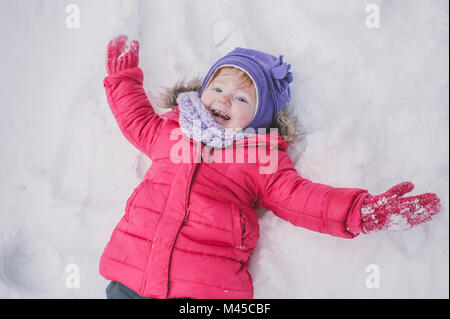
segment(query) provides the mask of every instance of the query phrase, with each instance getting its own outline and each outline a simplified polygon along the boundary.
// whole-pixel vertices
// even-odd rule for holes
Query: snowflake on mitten
[[[362,224],[362,228],[364,233],[382,230],[395,231],[405,230],[431,220],[434,215],[438,213],[441,209],[439,197],[433,193],[427,193],[419,195],[407,197],[401,197],[405,194],[411,191],[414,187],[413,183],[409,182],[403,182],[393,187],[386,192],[376,196],[368,195],[361,208]]]

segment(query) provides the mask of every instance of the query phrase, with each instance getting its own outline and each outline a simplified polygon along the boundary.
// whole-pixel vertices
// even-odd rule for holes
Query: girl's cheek
[[[208,99],[204,97],[204,94],[200,99],[202,103],[206,106],[210,105],[209,104]]]
[[[206,106],[207,105],[209,106],[212,102],[212,98],[207,95],[203,95],[201,98],[202,103]]]

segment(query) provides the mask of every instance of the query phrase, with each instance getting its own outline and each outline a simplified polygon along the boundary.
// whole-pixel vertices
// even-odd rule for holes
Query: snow
[[[261,239],[253,256],[250,271],[254,281],[255,298],[449,298],[449,149],[448,2],[444,0],[425,1],[333,0],[236,0],[220,1],[182,0],[158,1],[78,0],[74,2],[80,9],[80,28],[66,28],[66,1],[1,0],[0,5],[0,33],[2,45],[0,88],[0,144],[0,298],[104,298],[108,282],[98,274],[99,258],[115,226],[123,214],[126,200],[152,162],[137,151],[121,134],[108,107],[102,85],[106,45],[113,36],[123,33],[141,42],[141,66],[145,75],[144,85],[152,102],[164,87],[169,87],[182,77],[204,76],[213,62],[237,46],[259,49],[276,55],[283,54],[294,74],[291,105],[307,137],[289,148],[289,154],[301,175],[316,182],[342,187],[360,187],[378,195],[400,181],[410,180],[417,186],[411,194],[434,192],[441,197],[442,211],[431,223],[403,232],[378,232],[351,240],[336,238],[295,227],[268,212],[260,212]],[[379,28],[367,28],[367,4],[376,4],[380,10]],[[379,288],[369,288],[365,285],[374,264],[379,270]],[[80,284],[68,285],[69,277],[78,275]]]

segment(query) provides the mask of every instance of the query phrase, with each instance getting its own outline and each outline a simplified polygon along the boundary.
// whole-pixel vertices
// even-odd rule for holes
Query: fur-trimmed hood
[[[159,106],[162,108],[172,108],[178,105],[177,98],[180,93],[194,91],[198,92],[200,94],[202,84],[202,80],[200,78],[196,78],[186,82],[185,78],[179,81],[171,88],[164,88],[164,92],[160,94],[159,101]]]

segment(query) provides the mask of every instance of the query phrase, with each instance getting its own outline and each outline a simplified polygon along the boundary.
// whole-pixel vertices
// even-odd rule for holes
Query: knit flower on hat
[[[271,70],[271,74],[274,81],[273,81],[278,90],[283,93],[288,89],[289,85],[293,80],[293,77],[292,72],[289,72],[291,65],[284,62],[283,61],[283,55],[280,55],[276,60]]]

